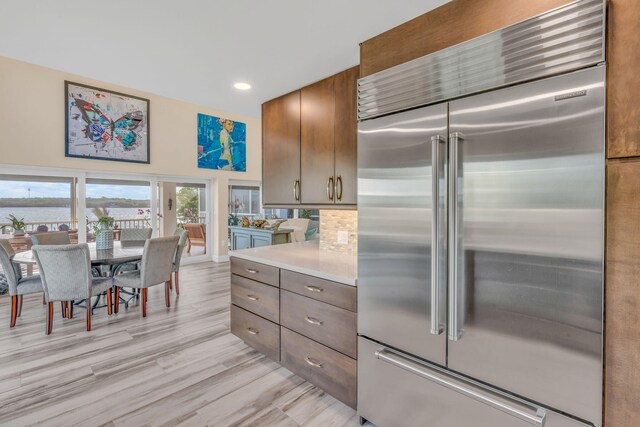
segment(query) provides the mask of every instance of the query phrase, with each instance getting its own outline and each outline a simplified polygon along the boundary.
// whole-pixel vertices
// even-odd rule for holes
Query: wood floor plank
[[[122,305],[118,314],[108,316],[105,309],[96,310],[92,319],[92,332],[85,332],[85,311],[77,308],[74,319],[62,319],[56,305],[53,335],[44,335],[45,313],[40,295],[25,296],[23,313],[15,328],[9,329],[10,297],[0,295],[0,425],[21,426],[33,425],[52,426],[241,426],[357,426],[357,417],[353,410],[254,350],[229,332],[230,283],[228,262],[218,264],[209,262],[184,266],[180,274],[180,296],[172,295],[172,306],[168,310],[164,304],[164,288],[159,286],[149,289],[148,318],[142,318],[138,301],[133,300],[126,310]]]

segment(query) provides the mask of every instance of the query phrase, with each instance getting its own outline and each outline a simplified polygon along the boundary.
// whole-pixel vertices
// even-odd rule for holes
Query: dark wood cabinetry
[[[296,92],[299,101],[297,114],[282,114],[284,98],[294,95],[290,94],[263,104],[263,205],[274,207],[296,205],[315,207],[332,206],[355,207],[357,200],[357,132],[356,89],[359,67],[355,67],[303,88]],[[287,147],[280,148],[283,140],[287,140]],[[296,129],[299,135],[297,141],[293,140]],[[297,144],[297,151],[290,147]]]
[[[298,204],[300,193],[300,90],[264,103],[262,107],[262,162],[262,171],[263,175],[262,188],[264,204],[278,205]]]

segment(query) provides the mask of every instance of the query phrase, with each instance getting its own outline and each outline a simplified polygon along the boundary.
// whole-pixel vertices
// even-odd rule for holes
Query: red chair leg
[[[66,303],[65,301],[61,301],[61,309],[62,317],[65,318],[67,317],[67,308]]]
[[[10,327],[12,328],[15,326],[17,318],[18,312],[18,297],[17,295],[13,295],[12,297],[11,295],[11,310]]]
[[[177,270],[175,273],[175,284],[176,294],[179,295],[179,273]]]
[[[165,303],[167,308],[170,308],[170,282],[165,282]]]
[[[91,331],[91,310],[92,308],[89,300],[86,301],[88,301],[87,304],[86,313],[87,331]]]
[[[68,304],[68,313],[67,317],[70,319],[74,318],[73,317],[73,313],[74,301],[70,301]]]
[[[145,317],[146,317],[147,311],[146,302],[147,304],[147,288],[143,288],[142,291],[141,305],[142,309],[142,316]]]
[[[110,287],[107,291],[107,307],[108,315],[112,315],[113,309],[112,293],[112,289]]]
[[[169,283],[169,289],[172,290],[173,290],[173,273],[170,273],[170,279],[168,283]]]
[[[119,309],[120,289],[117,285],[115,288],[114,302],[113,304],[114,310],[112,311],[117,314]]]
[[[49,302],[47,309],[47,315],[46,330],[46,334],[49,335],[52,333],[53,320],[54,316],[54,309],[53,302]]]

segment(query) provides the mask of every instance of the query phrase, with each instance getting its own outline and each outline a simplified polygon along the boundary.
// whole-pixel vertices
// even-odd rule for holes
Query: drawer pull
[[[310,365],[319,368],[323,368],[323,365],[312,358],[308,357],[305,357],[305,361]]]
[[[308,323],[319,326],[323,324],[323,322],[315,318],[307,316],[305,316],[305,319]]]
[[[319,287],[307,285],[305,285],[305,288],[310,291],[319,293],[323,291],[324,289]]]
[[[255,269],[247,268],[246,270],[248,273],[255,274],[259,273],[259,271]]]
[[[248,328],[247,329],[247,330],[250,334],[255,335],[259,334],[259,331],[257,329],[250,327]]]
[[[254,301],[258,301],[259,299],[259,297],[249,294],[251,295],[247,295],[247,298],[250,300]]]

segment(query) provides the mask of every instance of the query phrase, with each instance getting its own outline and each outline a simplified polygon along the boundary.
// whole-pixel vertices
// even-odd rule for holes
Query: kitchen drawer
[[[396,352],[370,340],[359,337],[358,383],[358,412],[360,416],[379,426],[398,427],[470,427],[529,427],[539,425],[547,427],[587,427],[587,425],[527,402],[508,397],[494,390],[469,381],[435,366]]]
[[[233,274],[231,274],[231,302],[236,305],[275,323],[279,323],[279,289],[274,287]]]
[[[356,344],[356,313],[283,290],[280,295],[281,313],[281,325],[332,348],[353,358],[357,357]]]
[[[231,273],[264,283],[274,286],[279,287],[279,269],[275,267],[246,260],[231,256]]]
[[[282,365],[296,374],[322,389],[337,399],[355,409],[357,397],[356,388],[357,380],[356,376],[357,364],[355,360],[286,328],[281,327],[282,343],[281,353],[282,357]]]
[[[356,310],[356,287],[334,282],[303,274],[286,270],[281,270],[281,288],[286,289],[292,292],[317,300],[321,301],[355,312]]]
[[[280,361],[280,333],[279,326],[265,319],[234,305],[231,305],[231,333],[240,338],[248,344],[268,357],[276,361]]]

